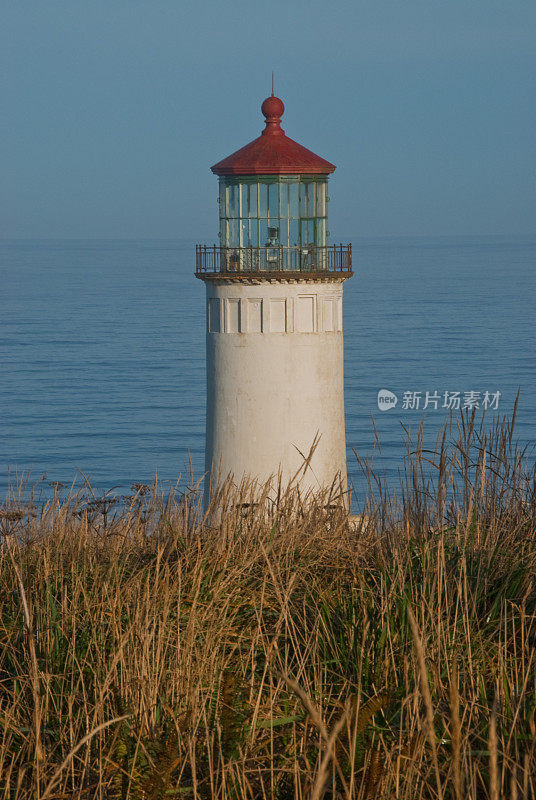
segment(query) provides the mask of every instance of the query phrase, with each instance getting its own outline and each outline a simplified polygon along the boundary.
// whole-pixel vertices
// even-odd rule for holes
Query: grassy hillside
[[[121,503],[93,496],[90,490],[66,498],[57,486],[54,499],[42,507],[25,498],[9,496],[1,512],[0,586],[0,798],[249,798],[515,798],[536,797],[536,564],[534,475],[526,475],[507,423],[486,433],[465,416],[437,447],[426,450],[419,439],[409,446],[405,473],[395,498],[364,469],[363,482],[371,483],[362,524],[353,527],[342,512],[325,509],[325,498],[306,504],[290,491],[274,507],[244,510],[248,489],[226,493],[227,510],[218,528],[202,521],[193,491],[162,497],[158,487],[137,486]]]

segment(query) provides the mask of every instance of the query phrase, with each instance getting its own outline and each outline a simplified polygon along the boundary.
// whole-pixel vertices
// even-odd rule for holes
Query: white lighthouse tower
[[[222,481],[230,477],[238,485],[244,478],[284,485],[293,478],[303,494],[332,488],[330,503],[346,506],[346,460],[343,383],[342,283],[352,275],[351,245],[328,245],[328,177],[336,167],[286,136],[280,124],[285,104],[272,94],[261,105],[266,124],[261,136],[211,168],[219,178],[220,245],[196,245],[196,276],[206,284],[207,419],[206,424],[206,500]]]

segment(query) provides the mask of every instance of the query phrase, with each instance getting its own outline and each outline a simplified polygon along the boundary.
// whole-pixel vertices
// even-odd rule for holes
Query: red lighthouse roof
[[[337,168],[332,164],[288,137],[281,127],[281,117],[284,111],[284,103],[272,94],[262,104],[261,109],[266,121],[265,129],[259,137],[226,158],[211,167],[212,172],[219,176],[236,175],[302,174],[330,174]]]

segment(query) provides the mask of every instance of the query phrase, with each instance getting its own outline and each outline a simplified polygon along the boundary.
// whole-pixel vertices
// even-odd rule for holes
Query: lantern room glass
[[[281,268],[291,268],[292,258],[291,250],[307,253],[307,248],[324,248],[327,243],[327,176],[287,176],[221,177],[219,202],[220,210],[220,245],[227,248],[278,248],[284,256]]]

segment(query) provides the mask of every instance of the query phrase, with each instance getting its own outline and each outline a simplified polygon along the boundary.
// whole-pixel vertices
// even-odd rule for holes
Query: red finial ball
[[[279,118],[283,115],[285,107],[283,101],[272,95],[264,100],[261,107],[261,110],[265,118]]]

